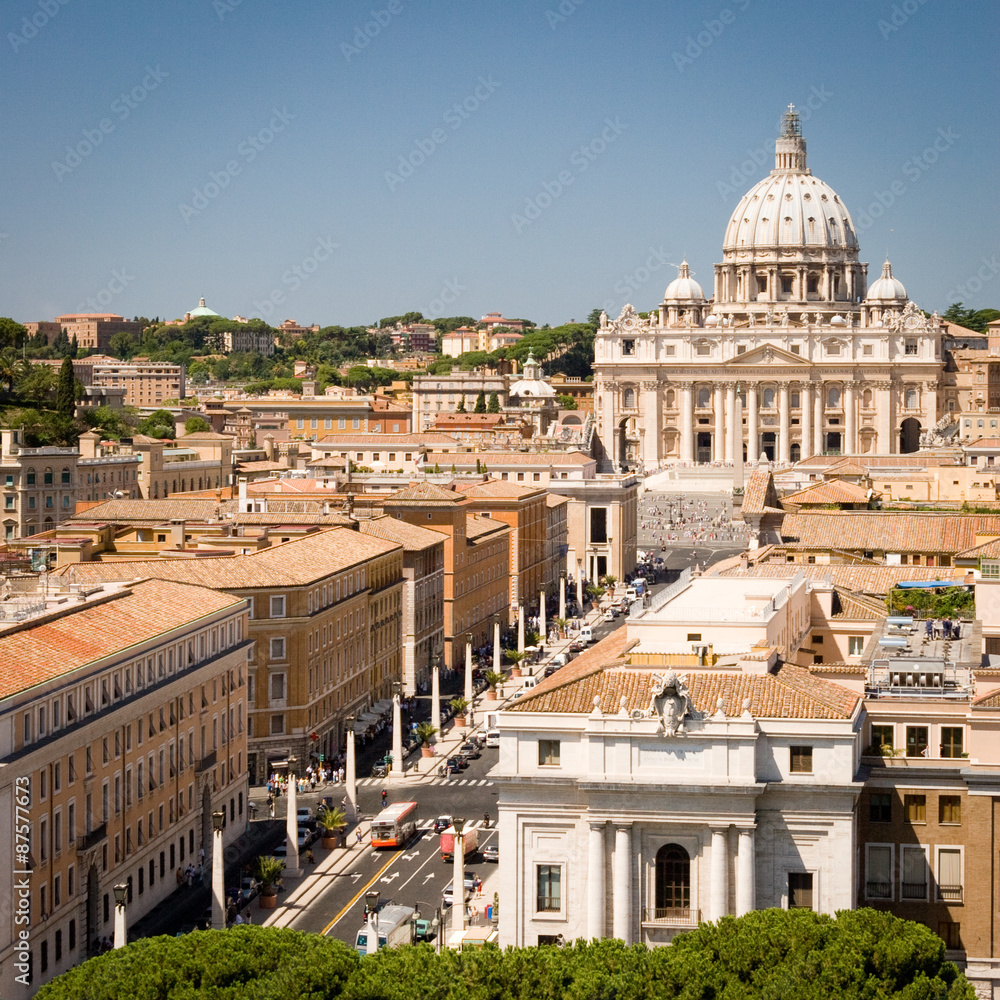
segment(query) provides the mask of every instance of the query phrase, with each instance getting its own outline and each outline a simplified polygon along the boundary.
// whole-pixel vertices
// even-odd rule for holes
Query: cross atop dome
[[[802,136],[800,118],[793,104],[788,104],[788,110],[782,114],[782,133],[776,141],[775,154],[775,170],[808,173],[806,169],[806,143]]]
[[[799,116],[795,109],[794,104],[790,103],[787,110],[782,117],[782,137],[801,136],[801,126]]]

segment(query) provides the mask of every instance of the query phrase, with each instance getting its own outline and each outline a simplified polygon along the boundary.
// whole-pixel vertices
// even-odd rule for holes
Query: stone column
[[[693,387],[689,384],[680,386],[680,460],[684,462],[693,462],[695,457],[693,423]]]
[[[778,460],[783,463],[788,463],[790,459],[790,440],[789,387],[787,382],[779,383],[778,397],[779,423]]]
[[[632,945],[632,861],[631,824],[616,825],[615,832],[613,913],[613,936],[621,940],[627,945]]]
[[[755,880],[754,831],[750,829],[740,829],[737,861],[736,916],[741,916],[755,909]]]
[[[642,428],[646,431],[643,439],[641,457],[647,470],[651,469],[660,464],[664,457],[661,453],[662,441],[661,427],[662,409],[658,382],[646,379],[642,384],[643,411]]]
[[[814,447],[813,451],[814,455],[822,455],[824,450],[824,443],[823,439],[824,429],[825,383],[821,382],[815,386],[814,405],[814,414],[813,429]]]
[[[473,676],[472,643],[472,637],[471,633],[467,633],[466,637],[465,656],[465,668],[463,697],[468,703],[467,720],[471,729],[472,722],[474,697]]]
[[[299,877],[303,874],[299,864],[299,854],[297,838],[297,778],[291,765],[288,771],[286,806],[286,861],[285,874],[291,877]]]
[[[605,822],[590,822],[588,848],[587,905],[587,939],[604,938],[605,926]]]
[[[402,775],[404,771],[403,754],[403,742],[401,704],[401,698],[398,685],[393,684],[395,688],[392,699],[393,709],[393,721],[392,750],[393,760],[390,771]]]
[[[566,578],[565,573],[561,573],[559,587],[559,616],[562,620],[566,618]],[[582,561],[578,560],[577,574],[578,594],[582,578]],[[582,612],[582,602],[578,602],[578,607]]]
[[[453,858],[452,931],[455,936],[465,931],[465,914],[466,908],[464,882],[465,877],[464,858],[465,851],[464,844],[464,821],[458,820],[453,827],[455,833]]]
[[[348,802],[349,819],[356,819],[358,815],[357,802],[356,746],[355,745],[354,716],[347,718],[345,777],[345,791]],[[435,666],[435,679],[437,675],[437,670]]]
[[[432,670],[432,693],[431,716],[431,724],[437,731],[437,735],[436,739],[440,739],[441,727],[440,686],[440,658],[436,658]]]
[[[502,672],[502,662],[501,639],[500,620],[494,621],[493,642],[493,671],[498,673]]]
[[[856,454],[858,450],[857,445],[857,431],[856,418],[857,402],[853,382],[847,382],[844,387],[845,435],[843,454]]]
[[[578,609],[582,611],[583,605],[583,582],[582,560],[577,560],[577,572],[575,580],[576,598],[576,602]],[[561,606],[560,617],[565,618],[565,602],[563,598]],[[565,580],[563,580],[563,591],[565,588]]]
[[[800,411],[801,417],[801,458],[804,459],[812,456],[813,452],[812,429],[812,384],[807,381],[802,383],[800,399],[801,405]]]
[[[710,885],[710,905],[709,920],[716,921],[726,914],[728,900],[727,859],[727,842],[726,829],[711,829]]]
[[[760,453],[758,422],[758,388],[756,383],[750,383],[747,388],[747,418],[748,422],[747,437],[747,461],[752,464],[756,462]]]
[[[712,454],[714,462],[724,462],[726,435],[725,406],[725,396],[723,386],[716,384],[713,395],[713,443]]]
[[[213,831],[211,865],[212,869],[211,883],[212,887],[212,930],[226,930],[226,907],[223,847],[223,830],[221,822],[216,827],[215,820],[215,815],[213,815]]]
[[[539,605],[539,628],[540,642],[544,644],[547,642],[546,613],[546,595],[544,587],[540,590]]]
[[[518,607],[518,623],[517,648],[519,652],[523,653],[525,646],[525,612],[523,602],[519,602]]]
[[[740,450],[739,444],[741,436],[741,428],[737,427],[736,420],[736,398],[735,383],[728,383],[726,387],[726,399],[727,433],[725,447],[725,462],[734,463],[737,451]]]

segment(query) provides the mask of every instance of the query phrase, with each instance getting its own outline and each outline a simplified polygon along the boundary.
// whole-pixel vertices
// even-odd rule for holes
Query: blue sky
[[[0,93],[8,135],[0,150],[4,197],[0,211],[1,313],[29,322],[78,309],[176,318],[204,296],[219,313],[352,326],[416,308],[429,316],[503,314],[558,325],[600,306],[615,315],[627,300],[643,310],[656,305],[684,255],[708,292],[729,215],[743,193],[771,168],[780,115],[790,101],[801,107],[810,168],[837,191],[853,215],[872,281],[887,250],[912,299],[925,308],[942,310],[957,298],[975,307],[1000,306],[998,5],[941,0],[611,2],[607,0],[169,0],[6,0],[1,15]]]

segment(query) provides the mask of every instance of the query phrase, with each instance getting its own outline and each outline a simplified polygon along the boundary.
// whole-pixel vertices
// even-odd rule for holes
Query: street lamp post
[[[345,720],[347,725],[346,742],[345,790],[352,820],[357,817],[357,789],[355,735],[355,716],[350,716]]]
[[[442,656],[438,654],[433,665],[432,672],[431,722],[432,727],[440,734],[441,730],[440,680],[441,664]]]
[[[366,939],[366,954],[370,955],[376,953],[379,947],[378,936],[378,915],[379,893],[376,889],[366,893],[366,905],[368,928]]]
[[[212,813],[213,830],[212,853],[212,928],[216,930],[226,929],[226,918],[224,888],[224,862],[223,833],[225,825],[225,811],[217,810]]]
[[[297,782],[295,774],[297,759],[293,756],[289,756],[287,760],[287,809],[286,822],[287,862],[285,873],[290,877],[299,877],[302,873],[299,863],[299,858],[297,836]]]
[[[392,747],[393,761],[390,769],[390,773],[398,767],[401,776],[404,770],[402,749],[403,745],[402,734],[401,699],[401,683],[397,681],[392,684],[393,690],[393,734]]]
[[[464,840],[463,831],[465,820],[461,818],[453,818],[454,838],[454,863],[452,905],[452,926],[453,936],[463,933],[465,929],[464,859]]]
[[[114,949],[126,947],[127,941],[126,908],[128,893],[128,884],[116,884],[113,888],[115,898]]]
[[[473,725],[473,708],[474,696],[473,681],[472,648],[473,636],[470,631],[466,636],[465,659],[464,697],[468,704],[467,712],[466,714],[468,727],[471,729]]]

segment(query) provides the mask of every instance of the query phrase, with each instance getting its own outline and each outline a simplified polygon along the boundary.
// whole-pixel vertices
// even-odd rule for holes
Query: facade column
[[[724,461],[726,436],[725,395],[722,385],[716,384],[713,395],[713,445],[712,454],[714,462],[720,463]]]
[[[778,457],[779,461],[787,464],[790,460],[790,441],[789,386],[787,382],[781,382],[779,386],[778,394],[779,426]]]
[[[758,387],[756,383],[750,383],[747,388],[747,418],[748,422],[747,437],[747,459],[750,464],[756,463],[759,456],[758,405]]]
[[[894,454],[898,450],[893,443],[892,395],[891,382],[886,381],[876,383],[876,396],[877,432],[876,453],[880,455]]]
[[[825,384],[821,382],[815,386],[813,431],[814,443],[814,455],[821,456],[824,451],[823,433],[824,425]]]
[[[844,454],[857,454],[858,450],[857,443],[857,428],[856,419],[857,401],[853,382],[847,382],[844,388],[845,431]]]
[[[735,463],[735,449],[739,446],[737,444],[741,428],[736,427],[736,400],[735,383],[728,383],[726,387],[726,401],[727,433],[725,447],[725,461],[729,463]]]
[[[587,916],[587,939],[603,938],[605,933],[605,822],[590,822],[588,849]]]
[[[680,386],[680,460],[684,462],[694,462],[693,411],[693,387],[689,384]]]
[[[616,825],[615,833],[613,916],[613,937],[621,940],[627,945],[632,945],[632,861],[631,824]]]
[[[662,437],[661,430],[662,408],[658,382],[650,380],[642,381],[643,416],[641,429],[645,431],[642,441],[642,448],[640,456],[647,471],[660,465],[665,457],[662,453]]]
[[[933,427],[939,418],[938,411],[938,384],[932,380],[924,383],[921,392],[920,399],[924,416],[921,426],[922,431]]]
[[[805,459],[812,456],[813,452],[812,429],[812,384],[806,380],[801,386],[800,400],[801,406],[800,410],[801,416],[801,458]]]
[[[716,921],[726,914],[728,900],[727,859],[727,842],[726,829],[712,829],[710,868],[710,907],[709,920]],[[616,879],[616,900],[617,898],[617,877]]]
[[[737,861],[736,916],[741,916],[755,909],[755,854],[754,833],[753,829],[740,829]]]

